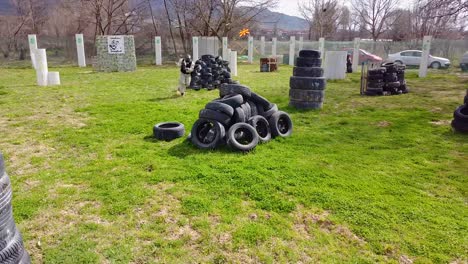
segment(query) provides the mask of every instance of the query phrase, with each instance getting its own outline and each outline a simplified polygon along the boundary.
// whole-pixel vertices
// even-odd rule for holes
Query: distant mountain
[[[258,16],[257,20],[261,23],[260,27],[263,29],[272,30],[275,28],[275,24],[277,24],[277,30],[294,31],[302,31],[308,29],[308,25],[307,21],[300,17],[292,16],[277,12],[273,12],[268,9]]]

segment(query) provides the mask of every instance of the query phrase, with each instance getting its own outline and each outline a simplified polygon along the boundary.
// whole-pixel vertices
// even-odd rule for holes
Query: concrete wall
[[[108,54],[108,36],[98,36],[96,40],[96,48],[97,52],[94,67],[96,71],[111,72],[116,72],[136,71],[136,58],[134,36],[124,36],[124,40],[125,54]]]

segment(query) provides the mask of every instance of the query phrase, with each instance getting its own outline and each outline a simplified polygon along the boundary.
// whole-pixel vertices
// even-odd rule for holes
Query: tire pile
[[[467,92],[464,98],[464,104],[457,108],[454,112],[454,118],[451,123],[452,128],[455,130],[462,133],[468,133],[468,89]]]
[[[220,56],[216,57],[209,55],[203,55],[200,60],[196,61],[194,70],[191,75],[191,79],[190,88],[195,90],[199,90],[202,88],[206,88],[209,90],[217,89],[221,84],[228,83],[235,83],[231,78],[231,71],[229,67],[229,62],[223,60]]]
[[[290,79],[290,92],[289,90],[290,101],[289,105],[298,109],[320,109],[323,107],[323,103],[326,85],[326,79],[323,77],[324,71],[321,67],[322,61],[320,52],[315,50],[301,50],[298,57],[293,71],[293,75]]]
[[[278,136],[283,137],[287,137],[291,135],[293,126],[291,119],[287,113],[278,110],[278,106],[270,102],[261,96],[251,91],[248,87],[236,84],[225,84],[220,87],[220,98],[216,99],[209,103],[199,112],[199,118],[195,123],[192,128],[189,138],[194,145],[201,149],[214,149],[226,144],[235,150],[244,151],[249,151],[253,149],[260,143],[265,143]]]
[[[0,263],[5,264],[30,264],[30,256],[24,248],[21,234],[16,227],[13,217],[12,204],[12,191],[10,179],[5,170],[3,156],[0,152]]]
[[[384,63],[381,68],[369,70],[367,80],[368,78],[367,86],[365,94],[370,96],[383,95],[391,95],[404,94],[410,92],[406,84],[405,75],[405,66],[392,63]]]

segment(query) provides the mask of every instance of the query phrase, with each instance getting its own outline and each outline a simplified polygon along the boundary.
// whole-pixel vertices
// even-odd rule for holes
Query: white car
[[[419,66],[421,62],[422,51],[418,50],[407,50],[389,55],[388,60],[399,64],[403,64],[411,66]],[[445,58],[429,55],[428,66],[435,69],[446,68],[450,67],[450,60]]]

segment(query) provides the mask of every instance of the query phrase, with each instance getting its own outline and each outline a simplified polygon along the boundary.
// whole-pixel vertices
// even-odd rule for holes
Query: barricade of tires
[[[453,119],[451,124],[454,130],[455,130],[462,133],[468,133],[468,89],[466,95],[464,98],[464,105],[459,106],[454,112],[453,117],[454,115],[454,119]]]
[[[13,216],[12,207],[12,191],[10,179],[5,170],[3,156],[0,152],[0,263],[17,264],[30,264],[30,256],[24,248],[21,234],[16,227]]]
[[[298,57],[293,71],[293,75],[290,79],[290,88],[289,93],[290,101],[289,105],[298,109],[322,109],[326,85],[326,79],[323,77],[324,71],[321,67],[322,61],[320,52],[316,50],[301,50]]]
[[[278,136],[283,137],[287,137],[291,135],[293,126],[290,116],[285,112],[279,110],[277,105],[270,102],[263,97],[251,91],[248,87],[236,84],[226,84],[220,86],[220,98],[209,102],[199,113],[199,118],[192,127],[189,138],[194,145],[201,149],[214,149],[226,144],[235,150],[244,151],[249,151],[253,149],[260,143],[265,143]]]
[[[203,88],[207,88],[209,90],[217,89],[221,84],[228,83],[236,83],[231,78],[231,71],[229,67],[229,62],[223,60],[220,56],[216,57],[209,55],[203,55],[200,59],[195,62],[195,68],[191,75],[191,81],[190,88],[195,90],[199,90]]]
[[[406,84],[405,75],[405,66],[392,63],[384,63],[381,68],[374,69],[368,70],[367,82],[367,86],[365,94],[370,96],[383,95],[392,95],[408,93],[409,90]]]

